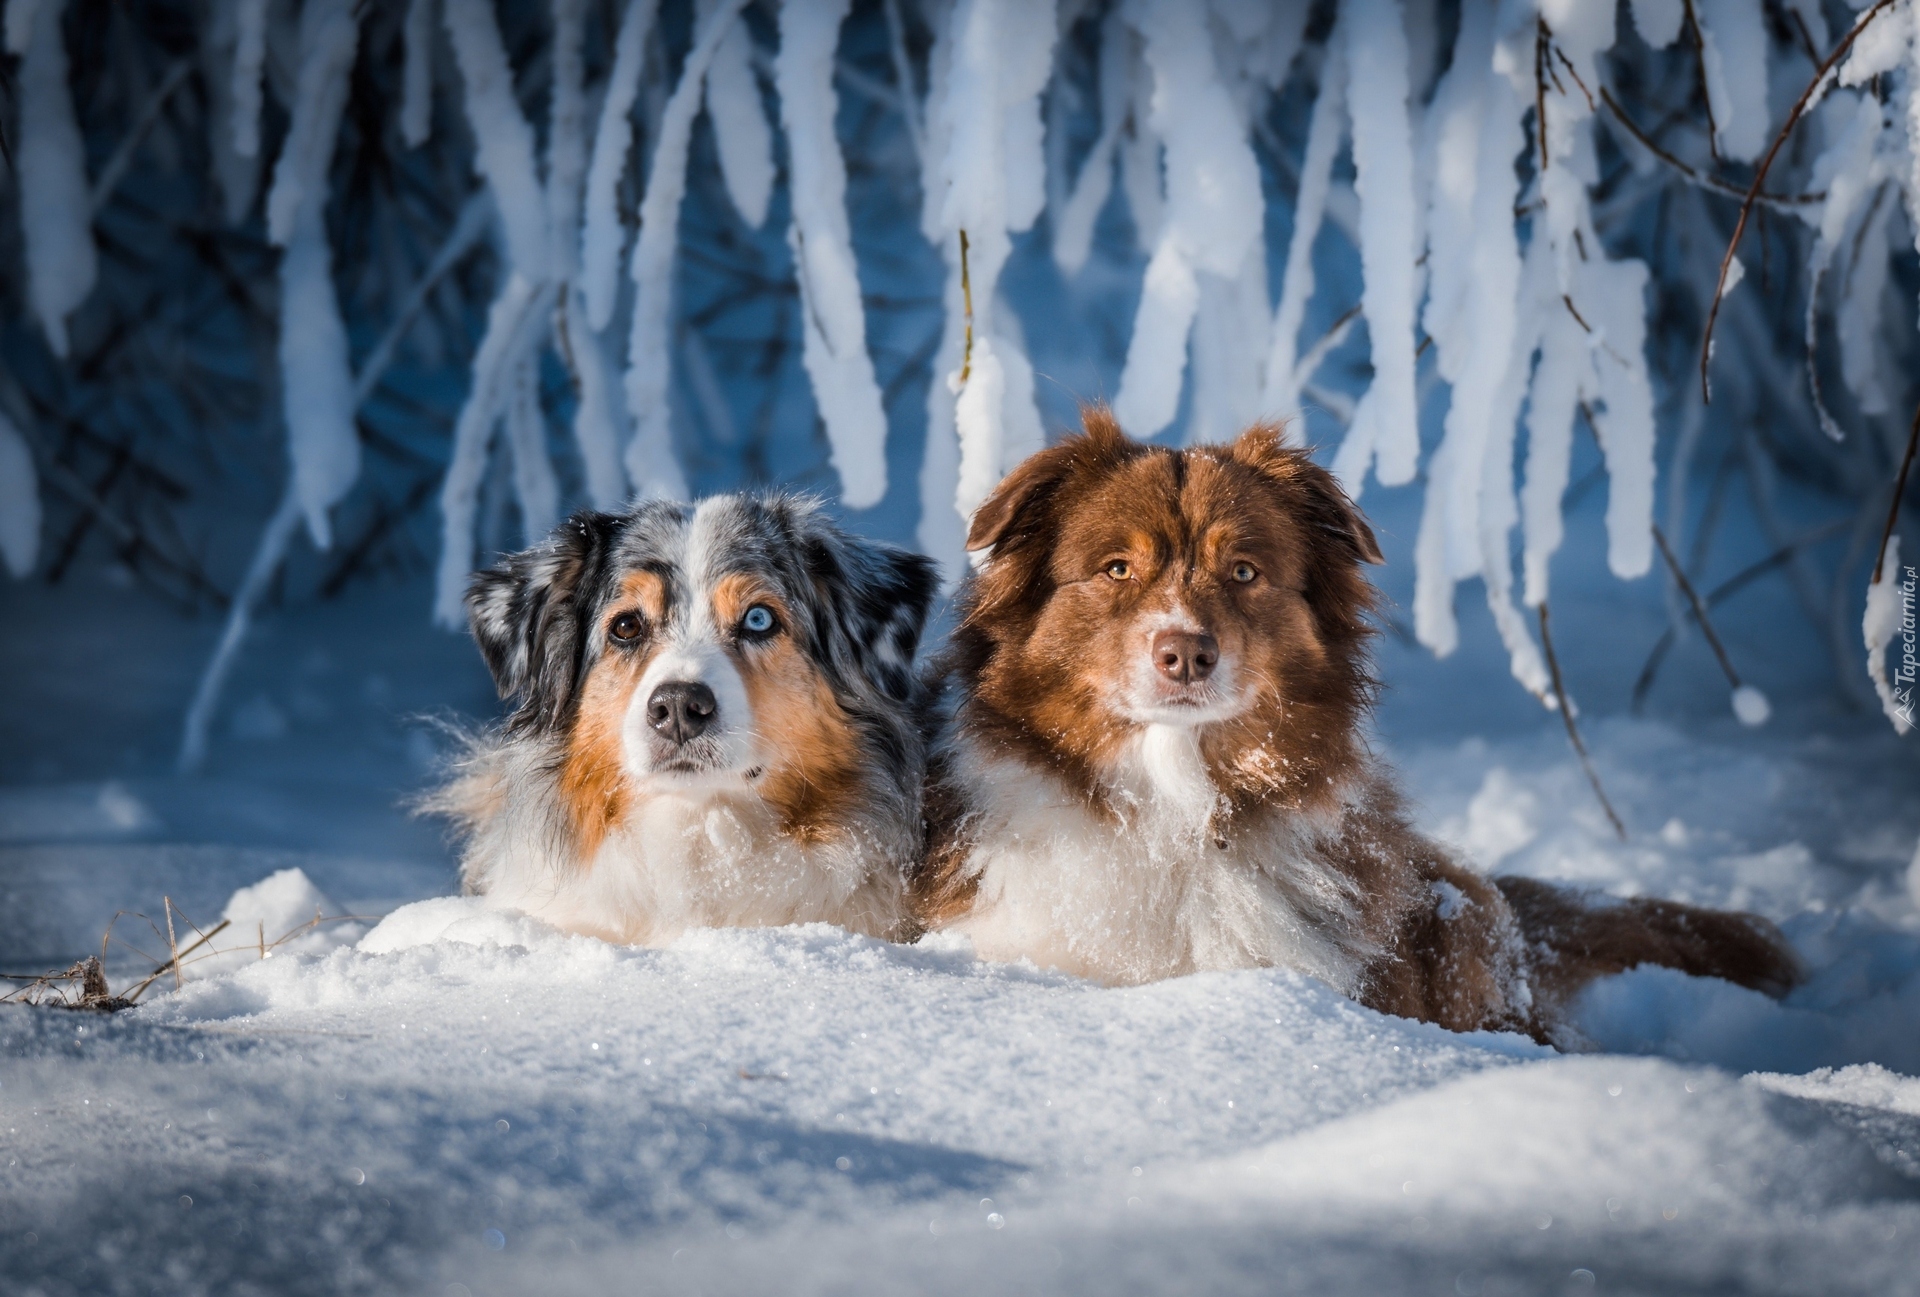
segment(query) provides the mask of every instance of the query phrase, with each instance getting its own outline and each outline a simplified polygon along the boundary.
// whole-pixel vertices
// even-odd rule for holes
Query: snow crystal
[[[36,470],[30,449],[21,433],[4,412],[0,412],[0,556],[13,578],[23,579],[32,573],[37,557],[42,515]]]
[[[841,479],[843,500],[852,509],[875,506],[886,493],[886,419],[866,340],[866,323],[845,204],[846,174],[835,129],[837,98],[833,88],[836,49],[850,0],[825,0],[821,3],[785,6],[781,12],[779,52],[774,77],[788,144],[792,224],[788,235],[800,291],[804,363],[829,440],[832,462]]]
[[[43,0],[24,6],[17,0],[8,9],[9,45],[24,54],[18,69],[19,135],[15,151],[30,298],[52,352],[63,359],[68,353],[67,318],[93,290],[97,269],[84,149],[67,83],[68,62],[62,32],[63,0]]]

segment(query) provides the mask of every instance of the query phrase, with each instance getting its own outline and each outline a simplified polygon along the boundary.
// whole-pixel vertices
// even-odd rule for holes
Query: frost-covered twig
[[[182,58],[174,61],[143,106],[137,118],[95,179],[89,195],[89,209],[96,216],[113,194],[138,148],[157,121],[168,100],[189,75],[193,66],[190,60]]]
[[[1676,583],[1689,603],[1695,620],[1701,628],[1732,691],[1732,706],[1741,723],[1751,726],[1763,725],[1770,715],[1770,705],[1764,694],[1753,686],[1743,683],[1711,621],[1707,609],[1669,545],[1662,530],[1656,525],[1653,529],[1654,539]]]
[[[1792,132],[1809,108],[1830,86],[1837,66],[1871,22],[1894,4],[1897,0],[1876,0],[1872,7],[1861,14],[1835,47],[1816,69],[1814,76],[1801,93],[1756,169],[1754,177],[1742,202],[1733,232],[1721,261],[1703,335],[1699,360],[1700,386],[1704,403],[1712,403],[1708,370],[1712,354],[1714,329],[1726,291],[1735,253],[1771,167]]]
[[[1544,654],[1550,671],[1552,690],[1569,738],[1598,801],[1620,839],[1625,842],[1628,835],[1623,823],[1605,793],[1596,770],[1576,725],[1572,703],[1565,689],[1562,674],[1554,649],[1550,631],[1548,604],[1543,600],[1538,607],[1538,622]]]
[[[1698,170],[1662,147],[1647,134],[1619,103],[1609,88],[1603,85],[1600,90],[1600,101],[1637,142],[1658,160],[1680,174],[1696,187],[1728,197],[1744,199],[1748,191],[1711,173]],[[1757,196],[1760,203],[1785,209],[1825,202],[1827,195],[1822,191],[1794,193],[1763,192]]]

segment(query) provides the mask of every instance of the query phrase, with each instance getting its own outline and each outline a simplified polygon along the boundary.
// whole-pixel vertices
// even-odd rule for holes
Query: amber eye
[[[632,612],[624,612],[615,617],[609,625],[609,637],[617,643],[631,643],[640,637],[643,627],[640,617]]]
[[[1232,576],[1234,581],[1243,584],[1253,581],[1257,574],[1256,569],[1250,564],[1243,561],[1233,565]]]
[[[1114,560],[1106,565],[1105,572],[1111,579],[1124,581],[1131,578],[1133,574],[1132,564],[1125,560]]]

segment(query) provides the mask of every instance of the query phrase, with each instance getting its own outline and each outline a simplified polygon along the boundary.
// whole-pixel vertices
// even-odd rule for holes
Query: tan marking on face
[[[642,613],[649,624],[658,626],[666,620],[668,609],[668,589],[665,579],[656,572],[641,570],[627,574],[620,582],[621,597],[609,607],[605,620],[609,621],[621,611],[636,610]]]
[[[623,727],[636,689],[655,650],[646,640],[628,648],[607,642],[610,625],[624,612],[639,612],[651,628],[665,618],[667,589],[662,577],[650,572],[635,572],[621,580],[622,597],[612,602],[598,629],[604,645],[583,684],[557,787],[574,834],[577,858],[590,863],[611,827],[625,816],[630,796],[625,773]]]
[[[788,608],[783,599],[754,577],[743,573],[733,573],[720,578],[713,587],[712,606],[716,625],[722,628],[736,628],[747,610],[756,603],[769,606],[783,628],[792,624]]]
[[[804,842],[828,836],[848,820],[847,805],[859,797],[863,788],[861,751],[856,731],[825,677],[787,633],[741,648],[741,675],[768,762],[759,784],[761,795],[782,814],[784,830]]]

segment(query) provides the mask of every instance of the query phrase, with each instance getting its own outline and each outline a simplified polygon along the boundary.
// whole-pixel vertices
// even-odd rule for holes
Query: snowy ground
[[[1588,735],[1632,838],[1612,838],[1557,725],[1512,688],[1481,616],[1447,664],[1386,643],[1381,743],[1402,768],[1426,826],[1486,867],[1759,910],[1784,922],[1815,974],[1787,1003],[1645,969],[1596,987],[1581,1016],[1600,1053],[1560,1058],[1514,1038],[1462,1037],[1373,1014],[1291,974],[1248,971],[1117,991],[976,960],[952,943],[896,948],[823,928],[698,934],[659,952],[564,937],[457,901],[439,834],[396,806],[428,777],[435,739],[409,716],[440,709],[486,716],[492,696],[467,643],[426,630],[419,587],[371,590],[269,618],[242,663],[205,778],[166,775],[180,704],[211,631],[84,573],[62,587],[7,586],[0,643],[0,964],[33,971],[86,954],[118,908],[155,912],[165,894],[204,926],[239,888],[296,867],[345,914],[395,914],[191,980],[115,1017],[0,1008],[0,1292],[670,1292],[1920,1292],[1920,875],[1920,751],[1872,721],[1796,700],[1793,679],[1765,679],[1780,714],[1765,731],[1739,729],[1698,643],[1676,657],[1645,720],[1619,705],[1660,622],[1642,590],[1568,606],[1563,654],[1589,702]],[[1731,611],[1728,635],[1743,645],[1764,635]]]

